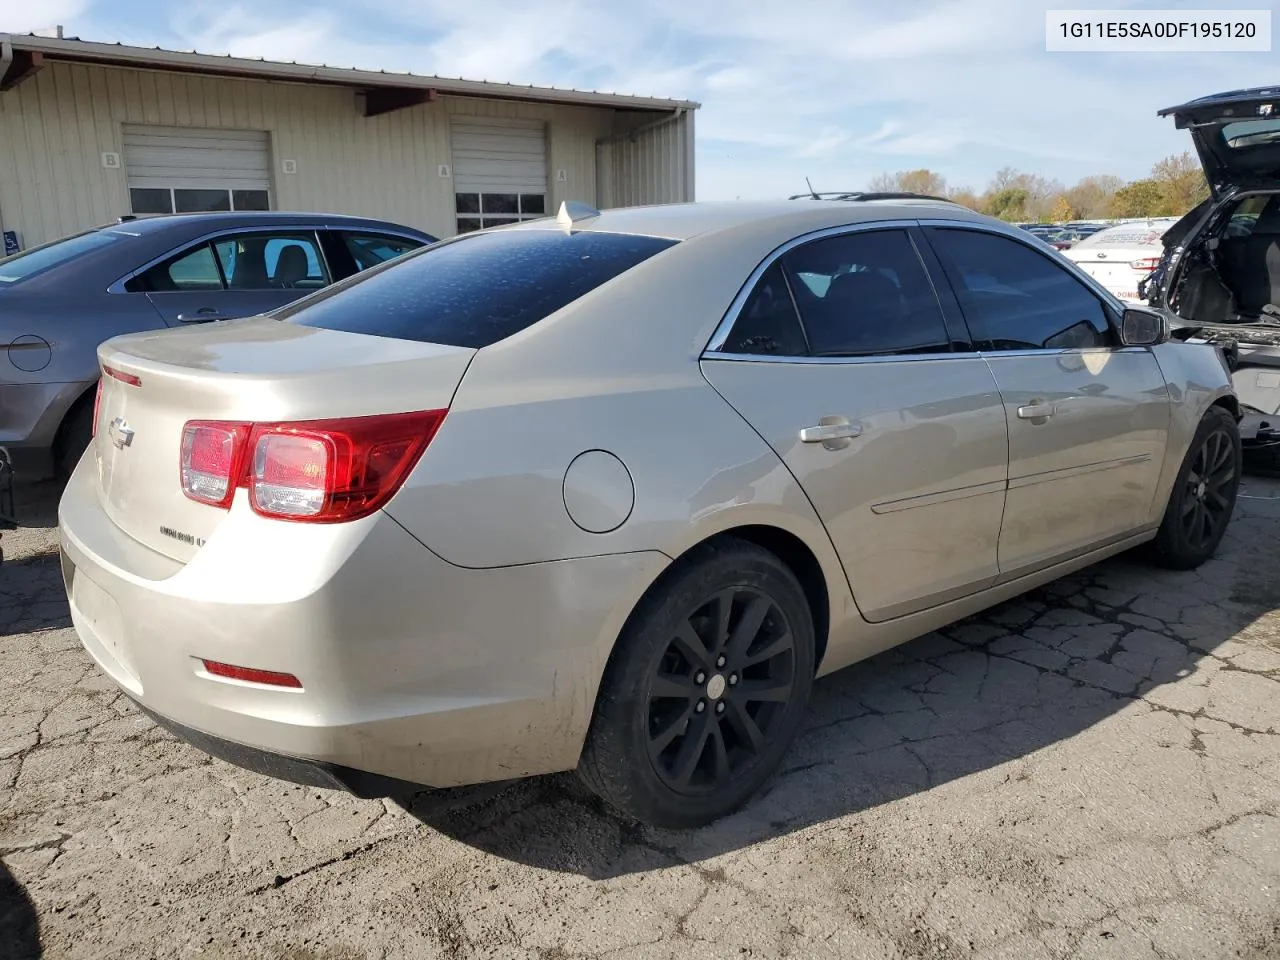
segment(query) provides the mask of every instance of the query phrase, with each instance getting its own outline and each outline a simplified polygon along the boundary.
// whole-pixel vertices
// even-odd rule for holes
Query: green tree
[[[1150,179],[1159,186],[1162,200],[1162,213],[1166,215],[1183,215],[1209,196],[1209,189],[1200,164],[1189,151],[1178,155],[1172,155],[1157,162],[1152,169]]]
[[[1133,181],[1116,192],[1110,204],[1109,215],[1118,218],[1144,217],[1159,216],[1164,202],[1161,185],[1150,179]]]
[[[984,198],[982,212],[1010,222],[1025,221],[1028,217],[1027,211],[1029,196],[1027,189],[1015,187],[1006,187],[989,192]]]

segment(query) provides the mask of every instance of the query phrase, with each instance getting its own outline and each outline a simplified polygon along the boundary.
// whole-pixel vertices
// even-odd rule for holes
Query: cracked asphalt
[[[24,529],[4,536],[0,586],[0,957],[265,957],[301,960],[396,958],[881,958],[1280,959],[1280,481],[1250,478],[1220,557],[1194,573],[1155,572],[1133,556],[1115,559],[818,682],[809,724],[781,773],[744,812],[699,832],[663,832],[620,821],[565,776],[380,802],[275,782],[210,759],[153,726],[95,669],[70,626],[56,559],[55,489],[20,490]]]

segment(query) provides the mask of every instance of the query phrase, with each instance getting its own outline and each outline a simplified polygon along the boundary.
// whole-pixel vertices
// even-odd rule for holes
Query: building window
[[[259,189],[241,190],[226,189],[154,188],[135,188],[130,189],[131,212],[135,214],[154,214],[270,210],[268,191]]]
[[[545,194],[537,193],[456,193],[457,230],[459,234],[490,227],[543,217],[546,210]]]

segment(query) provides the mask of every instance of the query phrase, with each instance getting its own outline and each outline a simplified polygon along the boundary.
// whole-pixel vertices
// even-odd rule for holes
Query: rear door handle
[[[1037,401],[1017,408],[1017,415],[1019,419],[1030,420],[1047,419],[1055,415],[1058,406],[1054,403]]]
[[[820,422],[819,425],[803,428],[800,432],[801,441],[807,443],[816,443],[855,438],[862,434],[862,425],[855,422],[850,422],[842,418],[835,422]],[[822,421],[835,420],[835,418],[824,418]]]

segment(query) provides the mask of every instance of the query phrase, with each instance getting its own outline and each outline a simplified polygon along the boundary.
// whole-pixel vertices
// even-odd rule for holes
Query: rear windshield
[[[609,233],[582,232],[569,235],[553,229],[524,229],[483,233],[422,250],[273,313],[278,320],[325,329],[474,348],[485,347],[525,329],[675,243],[669,239]]]
[[[11,284],[51,268],[86,253],[120,241],[124,235],[102,230],[95,230],[71,236],[41,245],[0,260],[0,285]]]
[[[1280,118],[1237,121],[1226,124],[1222,130],[1222,136],[1226,146],[1237,149],[1267,144],[1280,143]]]

